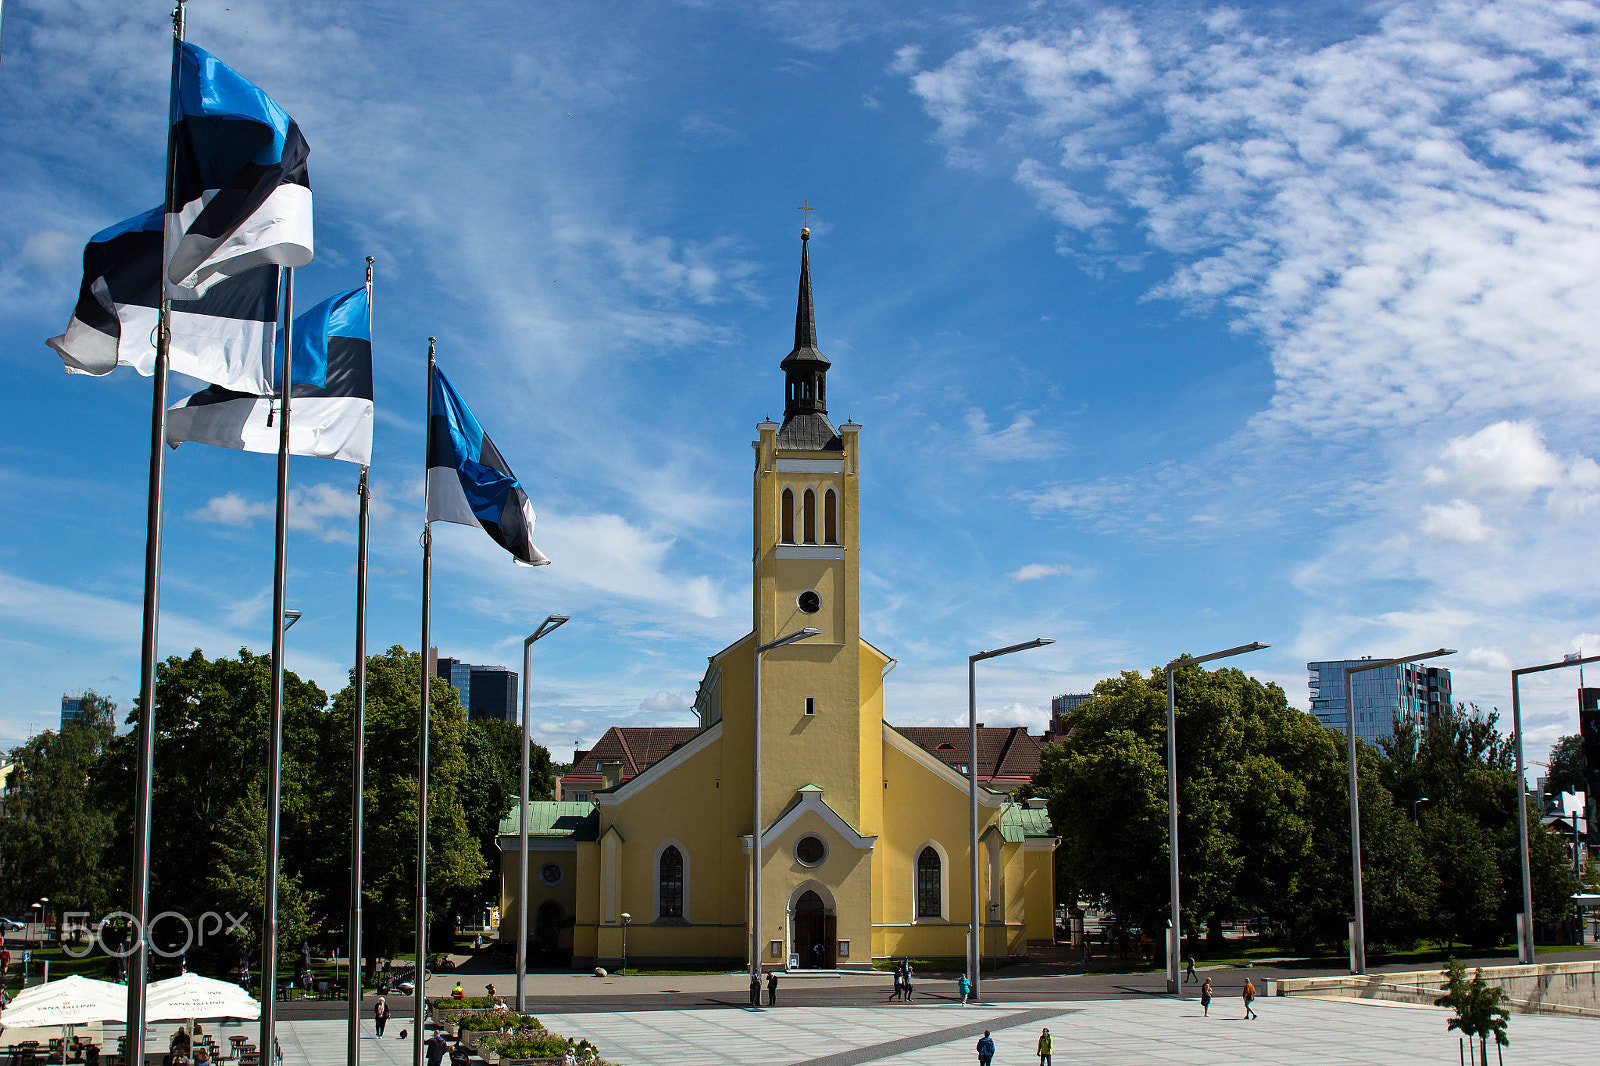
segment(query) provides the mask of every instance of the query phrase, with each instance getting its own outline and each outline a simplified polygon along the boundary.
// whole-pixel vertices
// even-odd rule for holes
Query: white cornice
[[[969,791],[969,781],[941,760],[928,753],[922,746],[909,739],[885,722],[882,727],[885,741],[947,782],[964,794]],[[977,801],[980,806],[992,808],[1002,807],[1011,802],[1008,795],[995,793],[980,785],[977,795]]]
[[[835,459],[779,458],[777,464],[777,472],[844,474],[844,462],[843,458]]]
[[[658,777],[679,765],[720,738],[723,724],[719,722],[704,730],[657,762],[651,765],[614,791],[593,793],[590,800],[598,807],[612,807],[628,801],[645,789]]]
[[[829,545],[803,545],[781,544],[775,547],[775,558],[782,559],[841,560],[845,559],[845,550],[843,546]]]
[[[821,791],[804,790],[801,794],[801,799],[791,807],[762,834],[762,848],[768,847],[807,811],[816,813],[844,840],[860,850],[871,850],[877,837],[861,835],[830,807],[823,800]]]

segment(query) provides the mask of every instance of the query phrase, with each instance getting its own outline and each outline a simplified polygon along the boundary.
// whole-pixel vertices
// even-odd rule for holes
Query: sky
[[[426,341],[529,492],[549,567],[520,569],[479,530],[435,528],[433,634],[441,655],[519,668],[521,641],[551,612],[573,620],[534,648],[534,734],[561,761],[614,725],[685,724],[707,658],[750,629],[750,478],[756,422],[781,414],[806,201],[820,349],[830,358],[830,415],[862,424],[861,632],[899,662],[887,681],[886,717],[908,725],[964,722],[966,656],[1041,635],[1057,643],[978,668],[979,720],[1043,728],[1051,698],[1116,674],[1258,640],[1273,645],[1234,662],[1309,707],[1305,662],[1451,648],[1455,698],[1510,714],[1510,669],[1600,650],[1600,586],[1591,531],[1600,514],[1600,181],[1600,4],[1564,0],[1250,4],[787,0],[434,4],[193,0],[187,36],[273,95],[311,144],[317,258],[295,276],[301,307],[361,282],[364,257],[374,256],[376,406],[369,649],[419,646]],[[90,688],[130,707],[137,685],[151,382],[125,368],[104,379],[65,376],[44,340],[67,325],[89,234],[160,202],[170,38],[165,1],[11,0],[0,41],[0,495],[0,745],[56,725],[62,692]],[[275,459],[189,444],[168,455],[160,638],[162,655],[270,650]],[[335,693],[354,661],[355,466],[297,457],[292,464],[288,666]],[[1575,671],[1555,671],[1522,686],[1530,760],[1576,726]]]

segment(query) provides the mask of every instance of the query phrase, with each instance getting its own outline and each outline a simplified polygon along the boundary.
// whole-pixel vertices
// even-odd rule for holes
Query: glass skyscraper
[[[1356,736],[1370,744],[1393,734],[1396,722],[1422,723],[1452,705],[1449,669],[1409,663],[1360,672],[1352,676]],[[1308,663],[1311,711],[1324,725],[1343,735],[1346,728],[1344,681],[1346,668],[1371,663],[1370,658]]]

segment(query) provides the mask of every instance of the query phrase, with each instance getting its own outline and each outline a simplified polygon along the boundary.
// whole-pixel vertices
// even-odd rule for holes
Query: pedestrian
[[[431,1037],[427,1040],[428,1060],[429,1066],[439,1066],[448,1051],[445,1037],[442,1031],[436,1029]]]
[[[749,982],[749,1002],[751,1006],[760,1006],[761,984],[761,979],[758,973],[752,973]]]
[[[1087,970],[1092,956],[1089,938],[1085,935],[1082,945],[1082,955],[1081,960],[1083,968]]]
[[[1203,982],[1200,991],[1200,999],[1203,1010],[1203,1016],[1209,1017],[1209,1005],[1213,997],[1213,990],[1211,978],[1208,976]]]
[[[8,948],[0,947],[0,977],[4,977],[8,972],[11,960],[11,954]]]
[[[904,993],[904,1001],[909,1003],[912,997],[913,989],[913,967],[909,960],[910,959],[906,959],[902,982]]]
[[[904,966],[903,961],[896,961],[893,973],[893,994],[890,1001],[895,1002],[899,1001],[903,991],[903,986]]]
[[[1245,1019],[1252,1020],[1258,1017],[1252,1006],[1253,1001],[1256,995],[1256,989],[1251,980],[1247,976],[1242,992],[1242,997],[1245,1008]]]
[[[492,983],[486,984],[485,995],[491,998],[496,997],[496,986]]]
[[[466,998],[464,988],[459,979],[458,979],[451,991],[450,995],[452,999],[461,1000]]]
[[[775,1006],[776,1002],[776,994],[778,982],[778,976],[776,970],[768,972],[766,981],[767,995],[767,1006]]]
[[[1053,1066],[1051,1061],[1053,1042],[1048,1028],[1044,1028],[1037,1044],[1037,1053],[1039,1057],[1039,1066]]]
[[[995,1052],[995,1045],[989,1030],[985,1030],[976,1047],[980,1066],[989,1066]]]
[[[374,1016],[376,1035],[381,1038],[384,1034],[389,1014],[389,1009],[385,996],[379,996],[374,1006]]]
[[[971,983],[967,975],[963,973],[958,980],[958,987],[961,1005],[967,1005],[971,993]]]

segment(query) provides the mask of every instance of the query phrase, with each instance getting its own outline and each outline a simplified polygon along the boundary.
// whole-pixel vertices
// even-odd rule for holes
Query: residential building
[[[1370,744],[1392,735],[1397,722],[1423,724],[1453,704],[1449,669],[1418,663],[1405,663],[1352,674],[1356,736]],[[1311,711],[1324,725],[1342,734],[1346,732],[1345,669],[1371,663],[1371,656],[1358,659],[1308,663]]]

